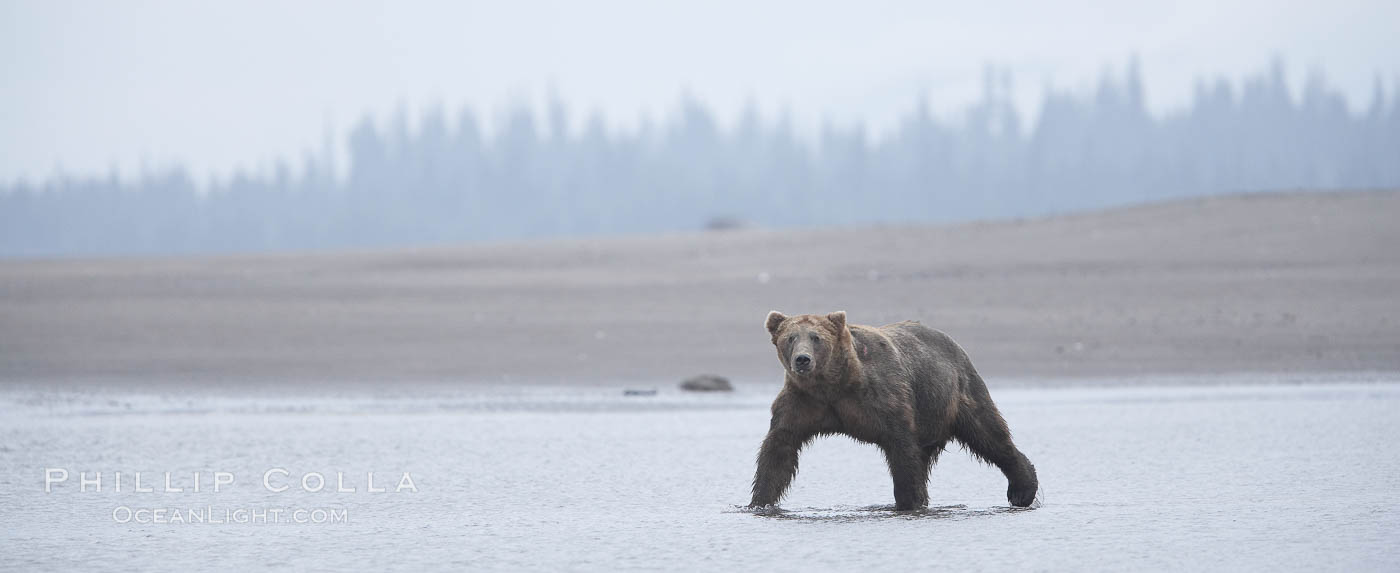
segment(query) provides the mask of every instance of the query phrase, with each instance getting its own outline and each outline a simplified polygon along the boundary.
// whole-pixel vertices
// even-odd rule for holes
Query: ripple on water
[[[1017,514],[1034,511],[1042,506],[1038,499],[1031,507],[1020,508],[1012,506],[972,508],[964,504],[934,506],[908,511],[897,511],[893,504],[861,506],[846,506],[838,505],[827,508],[809,507],[792,508],[770,507],[753,509],[738,505],[725,513],[749,513],[762,518],[831,523],[850,523],[889,520],[957,520]]]

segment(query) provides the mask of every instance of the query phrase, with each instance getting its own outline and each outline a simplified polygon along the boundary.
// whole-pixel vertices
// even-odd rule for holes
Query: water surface
[[[544,568],[849,569],[922,565],[961,569],[1394,569],[1400,561],[1400,416],[1400,377],[1359,375],[1341,382],[1265,385],[1218,377],[1200,385],[993,389],[1020,447],[1038,467],[1042,488],[1040,507],[1024,510],[1007,508],[1004,477],[954,448],[945,453],[931,479],[929,509],[894,513],[890,482],[878,449],[841,438],[821,439],[803,452],[801,472],[780,510],[756,514],[742,510],[774,388],[748,388],[733,395],[624,397],[620,389],[409,389],[333,394],[295,388],[252,392],[65,390],[12,386],[0,391],[0,569],[255,567],[362,569]],[[221,511],[241,508],[326,509],[346,512],[344,523],[119,523],[122,508]],[[154,492],[111,491],[116,472],[141,473]],[[104,492],[78,491],[78,471],[104,472]],[[310,471],[329,476],[331,485],[316,494],[302,491],[298,479]],[[45,468],[66,468],[72,477],[44,492]],[[215,471],[233,473],[235,482],[215,493],[208,487]],[[288,470],[271,480],[288,491],[268,492],[261,478],[272,467]],[[336,471],[356,493],[334,492]],[[162,492],[166,471],[184,492]],[[416,490],[393,491],[406,471]],[[366,493],[367,471],[386,492]],[[202,474],[203,492],[190,492],[193,473]]]

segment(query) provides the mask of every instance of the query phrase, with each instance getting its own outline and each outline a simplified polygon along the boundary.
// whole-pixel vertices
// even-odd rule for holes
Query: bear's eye
[[[819,337],[815,335],[810,335],[810,339],[812,343],[816,344],[820,343],[820,341]]]
[[[793,333],[788,339],[789,344],[793,343],[796,341],[797,335]]]

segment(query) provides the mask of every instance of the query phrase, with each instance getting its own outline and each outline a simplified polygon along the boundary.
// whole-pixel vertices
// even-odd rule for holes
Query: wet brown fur
[[[840,433],[882,448],[893,479],[896,510],[926,507],[928,474],[949,440],[956,440],[976,457],[1001,469],[1008,480],[1008,500],[1018,507],[1032,504],[1038,485],[1034,466],[1013,444],[1009,430],[966,353],[948,335],[909,320],[880,327],[847,324],[844,311],[823,315],[785,316],[771,311],[765,323],[786,372],[785,384],[772,405],[771,427],[759,451],[750,507],[760,507],[778,503],[795,477],[800,449],[815,437]],[[811,371],[803,372],[795,362],[798,356],[810,356]]]

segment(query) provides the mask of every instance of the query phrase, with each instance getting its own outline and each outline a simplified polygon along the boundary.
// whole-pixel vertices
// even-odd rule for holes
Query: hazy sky
[[[428,106],[441,105],[452,118],[467,103],[488,122],[515,100],[537,104],[552,92],[569,105],[576,123],[597,110],[617,129],[665,116],[688,91],[730,122],[750,100],[769,118],[785,109],[800,129],[865,121],[875,137],[925,93],[936,113],[950,114],[978,96],[984,63],[1013,70],[1019,105],[1033,115],[1045,87],[1088,91],[1107,66],[1120,71],[1132,54],[1138,55],[1155,112],[1185,105],[1197,77],[1255,73],[1282,55],[1294,84],[1318,68],[1358,109],[1369,105],[1377,76],[1392,94],[1400,80],[1400,3],[1394,0],[1309,2],[1189,0],[1156,3],[1089,0],[1049,2],[703,2],[603,1],[557,2],[151,1],[0,1],[0,183],[46,177],[60,167],[69,174],[105,173],[115,166],[124,177],[179,162],[190,166],[200,179],[241,168],[262,170],[280,155],[296,164],[330,132],[339,147],[347,128],[367,112],[384,122],[402,107],[413,120]]]

